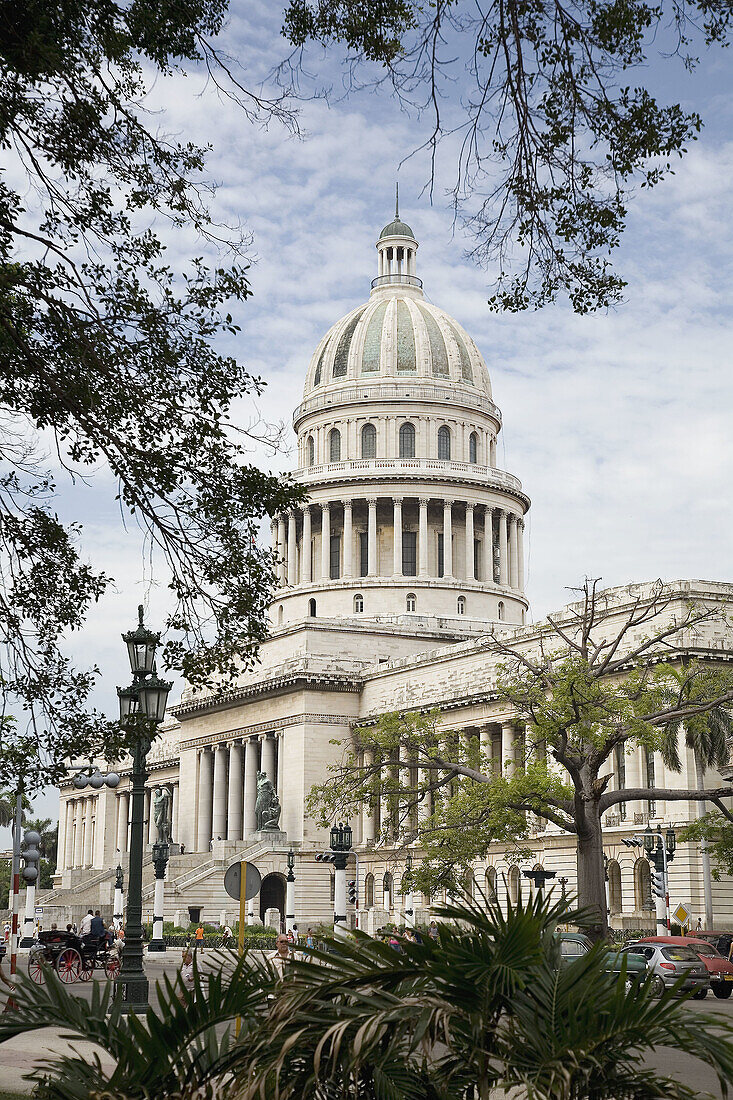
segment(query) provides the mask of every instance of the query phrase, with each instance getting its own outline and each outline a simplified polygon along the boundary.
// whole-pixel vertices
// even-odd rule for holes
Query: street
[[[66,1045],[56,1028],[40,1033],[31,1033],[4,1044],[0,1048],[0,1096],[4,1091],[30,1094],[29,1082],[23,1081],[23,1075],[27,1073],[53,1050],[62,1050]],[[705,1066],[674,1049],[659,1048],[645,1060],[644,1065],[670,1076],[702,1093],[709,1093],[718,1100],[723,1098],[714,1073]],[[686,1001],[686,1011],[695,1016],[708,1013],[718,1013],[733,1026],[733,1000],[719,1000],[710,993],[704,1001]],[[165,973],[173,981],[180,953],[176,951],[165,957],[145,960],[151,988],[151,1003],[155,1003],[154,985]],[[73,986],[73,994],[87,1000],[91,1000],[91,983],[78,983]],[[215,960],[215,952],[200,956],[201,969],[205,972],[208,962]],[[106,981],[100,973],[94,981]],[[75,1044],[82,1051],[86,1044]],[[2,996],[0,1004],[5,1004]]]

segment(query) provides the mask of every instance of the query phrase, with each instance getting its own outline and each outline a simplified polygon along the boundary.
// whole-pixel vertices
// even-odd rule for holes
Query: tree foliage
[[[698,113],[679,103],[660,103],[649,68],[654,59],[692,71],[698,63],[696,51],[727,44],[733,12],[728,0],[605,0],[491,0],[477,5],[454,0],[438,0],[426,5],[413,0],[379,4],[358,0],[291,0],[286,10],[284,33],[299,48],[310,42],[343,45],[348,86],[386,84],[406,108],[431,113],[433,129],[426,143],[434,166],[441,142],[459,148],[452,199],[475,237],[474,256],[481,262],[499,265],[499,277],[489,304],[496,309],[520,310],[541,306],[566,293],[576,311],[583,313],[620,300],[625,284],[610,262],[625,227],[629,202],[635,188],[650,189],[670,174],[703,125]]]
[[[609,971],[606,948],[600,944],[583,957],[562,963],[556,933],[560,921],[583,915],[540,895],[503,913],[498,903],[462,901],[442,909],[439,942],[406,943],[401,954],[359,932],[350,940],[328,941],[326,951],[304,951],[304,959],[288,963],[282,982],[269,960],[220,961],[206,977],[197,973],[194,994],[181,993],[166,979],[158,985],[159,1013],[150,1009],[140,1017],[123,1015],[110,986],[93,985],[90,1001],[76,997],[53,976],[40,988],[21,976],[16,1011],[0,1015],[0,1042],[50,1026],[61,1027],[66,1036],[89,1041],[112,1057],[112,1070],[69,1046],[67,1054],[49,1056],[36,1074],[38,1100],[106,1096],[134,1100],[163,1095],[189,1100],[226,1095],[239,1100],[464,1100],[488,1100],[496,1088],[516,1089],[537,1100],[616,1100],[620,1097],[689,1099],[702,1094],[646,1066],[649,1050],[668,1045],[713,1068],[725,1096],[733,1066],[730,1024],[719,1017],[691,1013],[672,989],[654,998],[649,977],[638,986]],[[242,1025],[239,1039],[233,1034],[237,1015]]]
[[[280,99],[266,101],[249,92],[233,77],[212,45],[228,14],[226,0],[156,1],[67,0],[59,5],[33,0],[0,4],[0,143],[7,163],[0,187],[0,662],[6,713],[18,720],[2,726],[0,746],[11,781],[24,757],[26,786],[56,780],[64,756],[87,755],[104,740],[112,752],[120,743],[86,707],[97,669],[75,670],[64,653],[62,638],[81,627],[91,605],[102,597],[112,579],[83,560],[79,525],[60,516],[56,501],[58,478],[85,478],[104,466],[112,476],[120,510],[142,529],[148,552],[164,571],[173,596],[163,661],[197,684],[228,675],[251,660],[265,632],[265,607],[273,577],[271,554],[256,547],[257,521],[285,507],[296,495],[292,485],[251,465],[247,453],[253,437],[277,446],[277,434],[264,427],[236,428],[230,416],[233,399],[260,392],[262,384],[238,360],[217,350],[216,337],[240,333],[233,312],[250,296],[244,233],[214,220],[204,149],[166,136],[144,106],[150,81],[192,66],[205,66],[252,122],[275,117],[293,125]],[[182,270],[168,262],[160,228],[188,233],[199,251]],[[204,252],[220,257],[205,263]]]
[[[722,800],[732,793],[724,784],[705,789],[611,786],[618,756],[637,746],[664,753],[670,766],[680,771],[681,761],[672,753],[671,739],[688,720],[694,732],[707,727],[733,698],[733,682],[728,671],[713,664],[682,663],[685,632],[721,617],[717,608],[681,604],[673,589],[660,585],[620,606],[611,593],[600,592],[596,581],[586,581],[562,618],[549,617],[530,642],[512,641],[497,632],[489,650],[499,713],[508,711],[517,728],[509,760],[495,760],[474,737],[469,741],[436,710],[389,714],[361,727],[326,781],[311,790],[308,807],[325,822],[346,815],[355,804],[381,805],[382,843],[400,846],[418,839],[427,857],[413,879],[422,889],[454,888],[475,861],[485,857],[490,843],[502,843],[518,858],[525,856],[541,822],[550,822],[577,840],[579,903],[599,913],[595,935],[607,930],[603,861],[602,815],[620,803],[635,800],[710,801],[733,821]],[[711,764],[721,759],[710,742]]]

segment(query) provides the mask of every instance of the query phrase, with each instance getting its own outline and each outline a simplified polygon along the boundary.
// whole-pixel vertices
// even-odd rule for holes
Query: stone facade
[[[309,490],[306,505],[272,522],[272,543],[279,560],[279,587],[272,602],[270,639],[261,647],[260,662],[225,695],[185,693],[151,752],[146,812],[149,842],[153,840],[151,801],[156,785],[172,789],[172,852],[166,884],[165,918],[186,920],[188,907],[200,907],[206,920],[235,919],[237,907],[223,890],[224,870],[236,858],[247,858],[259,866],[264,886],[251,911],[256,920],[272,907],[284,912],[287,852],[295,851],[296,919],[300,927],[331,919],[333,872],[313,858],[329,841],[305,813],[305,798],[358,729],[386,711],[422,706],[438,706],[446,729],[479,741],[497,768],[510,768],[518,746],[515,722],[493,693],[498,663],[491,638],[497,634],[532,652],[540,627],[526,624],[523,531],[529,501],[515,475],[496,469],[496,438],[502,426],[485,363],[461,325],[424,300],[416,269],[417,241],[400,219],[386,227],[378,243],[378,271],[369,300],[333,326],[317,347],[307,372],[303,402],[295,412],[299,467],[296,475]],[[127,864],[130,771],[123,767],[120,787],[90,794],[61,788],[58,888],[42,900],[47,908],[111,904],[111,883],[117,863]],[[605,816],[612,921],[632,927],[650,926],[648,865],[621,841],[647,823],[682,824],[698,812],[694,805],[630,804]],[[359,910],[366,928],[400,917],[404,847],[382,841],[379,814],[354,805],[351,821],[359,854]],[[575,882],[574,842],[554,826],[539,823],[531,842],[533,862],[565,878],[570,892]],[[671,897],[703,912],[701,872],[696,849],[682,844],[671,868]],[[680,787],[695,786],[694,762],[684,749],[682,775],[664,775],[662,763],[634,749],[611,782],[637,785],[653,766],[657,781]],[[257,833],[255,811],[257,771],[267,773],[283,806],[278,833]],[[526,886],[499,845],[473,872],[482,888],[505,879],[511,895]],[[718,626],[684,640],[689,650],[717,660],[730,659],[733,637]],[[732,585],[677,581],[678,611],[690,597],[729,607]],[[733,921],[731,883],[715,883],[715,913],[723,924]],[[633,585],[609,593],[619,613],[651,588]],[[146,902],[152,911],[151,847],[146,861]],[[414,898],[415,913],[427,915],[428,898]]]

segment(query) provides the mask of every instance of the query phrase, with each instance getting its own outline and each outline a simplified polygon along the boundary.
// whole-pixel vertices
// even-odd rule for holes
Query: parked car
[[[716,997],[723,999],[729,998],[733,992],[733,964],[720,954],[711,943],[696,936],[692,937],[671,936],[667,937],[648,937],[636,942],[641,943],[664,943],[690,947],[703,962],[708,972],[711,988]]]
[[[617,974],[621,972],[622,966],[622,959],[626,958],[626,968],[627,982],[642,977],[646,974],[646,961],[643,956],[628,952],[623,955],[618,951],[610,947],[607,950],[607,969]],[[586,954],[591,950],[592,942],[584,933],[563,932],[557,934],[560,944],[561,958],[565,963]]]
[[[665,942],[658,942],[653,939],[636,941],[625,945],[621,952],[644,957],[648,969],[654,976],[653,991],[660,996],[665,988],[672,987],[683,978],[679,991],[693,990],[695,999],[702,999],[707,996],[710,986],[710,981],[707,968],[699,956],[688,946]]]
[[[730,959],[733,946],[733,932],[729,931],[695,931],[694,933],[690,932],[688,938],[693,938],[698,941],[704,940],[710,943],[725,958]]]

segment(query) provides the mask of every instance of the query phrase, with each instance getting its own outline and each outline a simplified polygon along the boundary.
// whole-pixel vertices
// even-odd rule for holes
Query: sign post
[[[228,895],[239,902],[238,949],[240,960],[244,953],[244,932],[247,902],[256,896],[260,889],[261,883],[261,875],[256,865],[242,860],[230,865],[224,875],[224,886]],[[235,1034],[239,1037],[241,1026],[241,1017],[236,1017]]]

